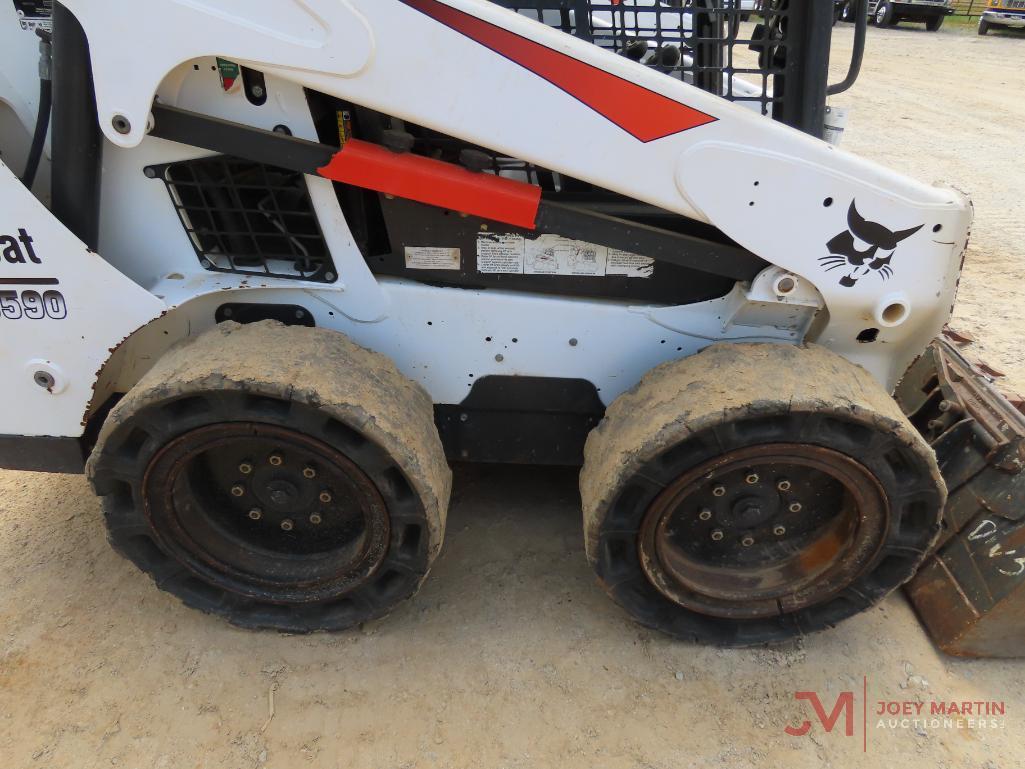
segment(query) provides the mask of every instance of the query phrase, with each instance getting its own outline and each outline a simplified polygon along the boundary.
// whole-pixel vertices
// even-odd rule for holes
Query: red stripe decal
[[[714,122],[716,118],[610,73],[434,0],[400,0],[404,3],[531,71],[577,99],[641,141],[648,142]]]
[[[536,228],[536,219],[541,197],[541,187],[484,173],[474,173],[456,165],[409,153],[398,154],[372,143],[352,139],[317,173],[331,180],[532,230]]]

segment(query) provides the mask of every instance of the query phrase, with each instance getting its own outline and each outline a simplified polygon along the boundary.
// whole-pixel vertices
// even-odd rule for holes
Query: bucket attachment
[[[949,492],[942,533],[936,549],[906,589],[920,617],[938,646],[951,655],[978,657],[1025,657],[1025,426],[1025,415],[994,385],[991,368],[969,362],[951,343],[939,337],[910,369],[895,394],[903,410],[934,449]]]

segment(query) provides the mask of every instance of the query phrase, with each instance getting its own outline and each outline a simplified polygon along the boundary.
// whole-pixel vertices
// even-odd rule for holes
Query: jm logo
[[[802,691],[795,693],[795,699],[799,701],[805,701],[809,703],[817,719],[827,733],[832,732],[842,715],[844,718],[844,735],[850,737],[854,736],[854,693],[848,691],[840,694],[831,712],[828,715],[817,692]],[[791,736],[805,736],[812,730],[812,722],[806,719],[799,727],[787,726],[784,731]]]

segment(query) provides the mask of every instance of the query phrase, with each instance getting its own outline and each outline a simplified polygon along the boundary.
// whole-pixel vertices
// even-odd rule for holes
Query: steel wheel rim
[[[153,457],[143,478],[144,510],[154,537],[166,551],[203,580],[228,591],[274,603],[299,603],[320,601],[345,594],[372,576],[387,554],[390,526],[386,503],[371,479],[349,458],[322,441],[285,427],[240,421],[196,428],[172,441]]]
[[[867,571],[883,546],[890,513],[884,491],[870,471],[854,459],[833,450],[807,444],[769,444],[730,451],[680,476],[651,503],[642,522],[638,545],[641,566],[648,579],[668,600],[706,615],[731,618],[762,618],[795,611],[827,601]],[[727,493],[717,497],[717,487],[725,488]]]

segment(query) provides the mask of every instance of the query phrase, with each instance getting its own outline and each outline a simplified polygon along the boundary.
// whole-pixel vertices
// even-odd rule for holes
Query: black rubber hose
[[[39,107],[35,129],[30,150],[23,174],[22,181],[28,189],[32,189],[41,159],[49,128],[52,103],[52,81],[48,79],[40,79]]]

